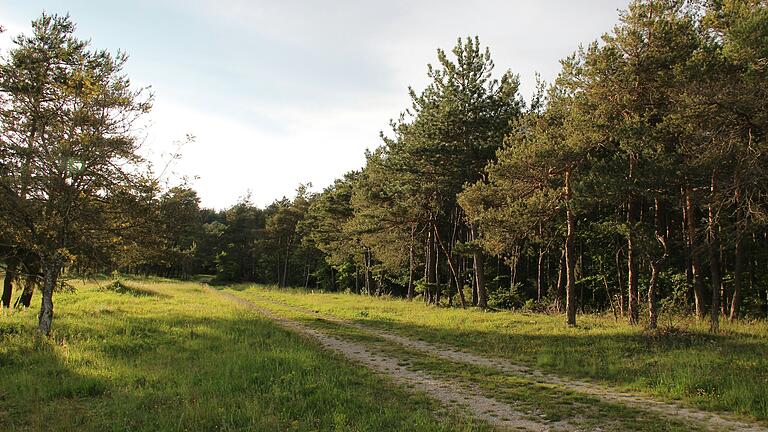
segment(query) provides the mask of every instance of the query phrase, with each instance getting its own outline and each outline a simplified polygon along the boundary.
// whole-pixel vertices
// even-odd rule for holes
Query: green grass
[[[724,324],[721,335],[711,335],[706,330],[706,324],[680,319],[671,324],[663,321],[661,331],[649,333],[641,327],[633,327],[609,317],[579,315],[577,328],[567,328],[563,316],[507,312],[487,312],[475,309],[441,308],[427,306],[420,302],[333,293],[309,293],[298,290],[276,290],[258,286],[234,287],[247,297],[250,291],[257,290],[258,295],[360,322],[374,328],[385,329],[427,341],[442,343],[480,354],[500,357],[565,376],[602,382],[624,389],[645,392],[663,399],[676,400],[706,410],[731,412],[753,417],[765,421],[768,417],[768,326],[765,322]]]
[[[54,333],[50,339],[35,336],[36,310],[18,311],[0,319],[0,430],[167,431],[219,430],[226,431],[365,431],[396,430],[451,431],[488,430],[487,426],[455,413],[436,413],[434,402],[421,395],[411,395],[365,370],[321,349],[313,343],[288,332],[195,283],[147,282],[127,281],[121,286],[78,284],[76,293],[56,293]]]
[[[527,413],[535,421],[559,422],[564,421],[574,422],[567,429],[577,426],[580,430],[627,431],[692,431],[701,430],[701,425],[693,424],[626,406],[622,404],[606,402],[593,396],[563,389],[522,377],[506,375],[498,370],[466,363],[458,363],[421,352],[407,349],[376,336],[375,329],[365,330],[320,319],[313,313],[305,313],[280,304],[267,302],[250,289],[239,294],[260,306],[285,317],[298,321],[339,338],[361,342],[373,351],[399,360],[398,364],[412,370],[425,372],[432,376],[460,385],[474,392],[478,390],[486,396],[509,404],[519,411]]]

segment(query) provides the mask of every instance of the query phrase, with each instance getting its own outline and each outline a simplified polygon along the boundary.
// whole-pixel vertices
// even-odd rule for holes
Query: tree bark
[[[648,326],[651,329],[657,329],[658,318],[656,292],[658,277],[660,271],[661,263],[655,260],[651,260],[651,275],[649,283],[648,294],[649,321]]]
[[[741,294],[743,279],[744,256],[743,249],[743,237],[740,230],[738,230],[735,246],[734,280],[734,286],[729,317],[729,321],[733,321],[739,317],[741,298]]]
[[[681,231],[685,246],[684,264],[686,279],[687,283],[692,286],[694,281],[693,274],[691,257],[692,253],[691,246],[691,242],[688,233],[688,221],[689,217],[685,197],[686,196],[685,189],[681,189],[682,203],[681,201],[682,213],[682,231]],[[690,295],[686,298],[690,301]]]
[[[536,282],[537,286],[537,302],[541,302],[542,292],[542,265],[543,259],[545,255],[543,247],[539,246],[537,266],[537,278]]]
[[[655,235],[662,248],[662,255],[657,258],[651,258],[651,277],[649,282],[648,295],[649,321],[649,329],[657,329],[658,317],[657,290],[658,276],[665,261],[668,255],[666,225],[660,201],[657,197],[654,202]]]
[[[435,238],[438,244],[446,257],[447,263],[452,276],[455,281],[457,281],[457,288],[458,284],[459,276],[453,258],[450,252],[446,248],[440,237],[438,229],[436,225],[434,226]],[[458,289],[460,301],[462,308],[466,308],[466,301],[462,290]]]
[[[566,276],[566,304],[567,324],[571,326],[576,326],[576,307],[575,266],[574,242],[575,232],[575,218],[572,210],[571,201],[572,197],[571,180],[571,170],[565,170],[565,193],[566,209],[567,231],[565,246]]]
[[[617,285],[621,288],[618,290],[619,300],[618,298],[620,316],[623,318],[625,316],[625,312],[624,289],[620,287],[622,286],[623,282],[623,275],[621,269],[621,253],[623,249],[619,248],[615,255],[615,263],[617,275]]]
[[[10,308],[13,286],[14,281],[17,275],[17,270],[19,262],[15,257],[11,257],[7,259],[3,286],[2,301],[2,307]]]
[[[411,237],[409,245],[409,274],[407,292],[407,299],[412,300],[414,296],[414,272],[415,268],[414,255],[414,245],[416,226],[415,224],[412,224],[411,229]]]
[[[698,320],[704,317],[703,287],[701,263],[701,259],[697,250],[696,219],[695,206],[691,187],[685,188],[685,202],[687,217],[687,234],[691,257],[691,266],[694,285],[694,293],[695,313]]]
[[[357,265],[355,263],[355,272],[354,285],[354,289],[356,294],[360,294],[359,274],[359,270]]]
[[[473,263],[475,272],[477,291],[477,306],[483,308],[487,308],[488,304],[487,293],[484,282],[484,258],[481,252],[475,252],[473,258]]]
[[[563,297],[563,293],[565,285],[566,274],[567,270],[566,271],[565,249],[563,249],[559,260],[557,284],[556,289],[556,308],[558,313],[562,313]]]
[[[711,185],[710,189],[711,195],[710,202],[708,206],[708,245],[710,265],[712,296],[710,323],[710,329],[713,333],[719,331],[719,322],[721,294],[722,285],[720,263],[720,253],[717,218],[714,201],[714,196],[717,190],[716,177],[716,173],[714,170],[711,177]]]
[[[287,241],[286,248],[285,252],[286,252],[285,260],[283,270],[282,281],[281,286],[286,288],[287,284],[287,274],[289,261],[291,241]]]
[[[365,269],[364,280],[366,292],[367,295],[372,295],[371,275],[371,271],[370,269],[371,265],[370,260],[370,251],[366,248],[364,257],[365,265]]]
[[[627,219],[628,223],[627,246],[628,291],[629,301],[628,309],[629,313],[629,323],[634,325],[638,323],[639,319],[639,313],[638,309],[639,305],[638,278],[637,260],[635,254],[635,225],[637,221],[637,203],[635,198],[630,198],[627,205]]]
[[[488,301],[486,288],[484,282],[484,257],[482,251],[475,247],[473,253],[473,265],[476,279],[477,297],[477,306],[483,308],[487,308],[487,301]],[[476,241],[478,237],[476,227],[473,226],[470,228],[473,241]]]
[[[41,306],[39,314],[39,319],[38,332],[47,336],[50,335],[53,316],[53,292],[58,280],[61,269],[60,257],[54,257],[48,262],[44,263],[43,269],[44,273],[42,288],[42,297]]]

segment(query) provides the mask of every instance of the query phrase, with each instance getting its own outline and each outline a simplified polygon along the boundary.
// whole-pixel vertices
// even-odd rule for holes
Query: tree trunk
[[[720,288],[721,286],[720,301],[720,309],[721,317],[725,320],[728,316],[728,312],[730,308],[730,294],[728,291],[728,285],[722,281],[722,275],[721,277],[721,281]],[[718,251],[719,263],[721,272],[727,272],[727,263],[724,256],[723,251],[722,243],[718,241]],[[719,230],[719,223],[718,228]]]
[[[656,294],[657,283],[661,265],[657,260],[651,260],[651,275],[648,290],[648,308],[649,320],[648,327],[651,329],[657,329],[658,318]]]
[[[372,295],[371,275],[371,271],[370,269],[371,265],[370,258],[370,250],[366,249],[364,258],[365,262],[365,268],[364,281],[367,295]]]
[[[556,293],[557,293],[556,300],[556,308],[558,313],[562,313],[563,295],[565,284],[566,275],[567,269],[566,271],[565,249],[563,249],[559,261],[558,276],[557,280]]]
[[[473,256],[473,265],[475,273],[477,292],[477,306],[483,308],[487,308],[487,293],[484,281],[484,257],[482,251],[475,245]],[[472,226],[471,229],[472,240],[476,241],[478,237],[476,227]]]
[[[695,312],[697,319],[701,319],[704,315],[703,291],[703,287],[701,263],[701,259],[697,250],[696,219],[696,210],[692,194],[692,190],[689,186],[685,191],[685,195],[687,219],[687,234],[691,256],[691,265],[694,283],[694,292]]]
[[[481,252],[475,252],[473,258],[473,264],[475,272],[477,291],[477,306],[483,308],[487,308],[487,292],[484,283],[484,258]]]
[[[716,173],[713,171],[711,179],[711,195],[710,202],[708,206],[708,245],[710,264],[711,282],[712,294],[710,331],[715,332],[719,331],[719,322],[721,294],[722,284],[720,268],[720,252],[719,239],[717,231],[718,228],[716,210],[714,204],[716,189]]]
[[[477,307],[478,303],[477,280],[475,276],[476,271],[474,268],[474,258],[473,260],[473,264],[471,277],[472,299],[472,305]]]
[[[355,265],[355,270],[354,287],[356,295],[361,293],[359,279],[359,270],[356,264]]]
[[[19,263],[17,259],[13,257],[7,258],[6,267],[4,281],[3,285],[2,302],[2,307],[6,308],[10,308],[13,286],[14,281],[17,275],[17,268]]]
[[[537,302],[541,302],[542,292],[542,265],[543,259],[545,255],[544,250],[541,245],[538,252],[537,271],[537,278],[536,282],[537,288]]]
[[[575,219],[571,205],[572,194],[571,183],[571,170],[565,171],[565,192],[566,208],[567,230],[565,245],[566,277],[566,304],[567,324],[573,327],[576,323],[576,306],[575,267],[574,241],[575,233]]]
[[[439,235],[439,231],[436,225],[434,226],[435,234],[435,238],[441,249],[446,257],[447,263],[453,279],[455,281],[458,288],[459,275],[451,253],[445,247]],[[458,290],[460,301],[461,307],[466,309],[466,301],[462,290],[460,289]]]
[[[691,246],[691,242],[689,237],[687,228],[688,224],[688,211],[686,207],[685,196],[686,196],[684,188],[681,191],[682,201],[681,205],[682,209],[682,231],[681,231],[685,246],[684,265],[687,284],[693,285],[693,274],[691,257],[692,253]],[[690,296],[686,299],[690,300]]]
[[[621,269],[621,257],[622,248],[619,248],[615,255],[615,263],[617,274],[617,286],[621,288],[618,289],[619,300],[618,298],[620,316],[623,318],[625,315],[625,310],[624,289],[621,287],[623,283],[623,275]]]
[[[435,267],[435,254],[434,239],[434,235],[431,231],[427,233],[426,249],[425,270],[425,279],[427,284],[434,284],[436,280]]]
[[[635,245],[635,225],[637,222],[637,203],[635,198],[630,198],[627,205],[627,219],[628,223],[627,248],[628,289],[629,303],[628,307],[630,324],[637,324],[639,320],[639,313],[638,309],[639,305],[638,276],[638,272]]]
[[[743,242],[743,237],[740,230],[738,230],[735,246],[734,280],[734,286],[729,317],[729,321],[733,321],[739,317],[739,312],[741,301],[741,295],[744,263]]]
[[[414,255],[414,245],[416,226],[415,224],[412,224],[411,229],[411,237],[409,245],[409,274],[407,292],[407,299],[412,300],[414,296],[414,272],[415,268]]]
[[[28,269],[30,273],[25,280],[24,287],[23,291],[21,295],[17,300],[14,307],[21,305],[26,308],[30,307],[32,298],[34,291],[35,285],[38,279],[39,267],[35,266],[34,268]]]
[[[651,257],[651,277],[649,283],[648,294],[649,326],[650,329],[656,329],[658,321],[657,290],[658,276],[662,266],[668,255],[667,242],[666,225],[660,201],[657,197],[654,202],[655,235],[662,248],[662,255],[657,258]]]
[[[47,336],[50,334],[53,317],[53,292],[58,280],[59,274],[61,270],[60,258],[56,257],[44,263],[44,277],[41,291],[42,295],[41,307],[39,314],[39,319],[38,332]]]
[[[282,282],[281,286],[286,288],[287,284],[287,274],[289,261],[290,251],[290,241],[287,241],[286,248],[285,252],[286,252],[284,265],[283,269]]]

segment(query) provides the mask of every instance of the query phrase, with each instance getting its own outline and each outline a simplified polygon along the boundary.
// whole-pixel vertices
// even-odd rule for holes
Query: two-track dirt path
[[[410,350],[427,354],[453,362],[482,366],[496,370],[506,375],[512,375],[553,386],[557,388],[596,397],[606,402],[618,404],[695,425],[692,430],[763,432],[768,432],[768,428],[709,412],[694,409],[640,395],[622,392],[612,388],[578,380],[569,379],[537,370],[505,360],[461,351],[455,348],[417,340],[340,318],[262,296],[259,300],[307,314],[334,324],[351,327]],[[449,407],[454,403],[462,405],[477,417],[503,429],[540,431],[555,430],[584,430],[575,422],[548,422],[506,402],[501,402],[444,379],[439,379],[422,372],[409,370],[397,358],[374,352],[364,344],[335,337],[296,321],[281,316],[248,300],[230,293],[218,291],[223,295],[258,312],[286,328],[318,341],[322,346],[385,375],[394,382],[422,391]]]
[[[719,414],[682,406],[678,404],[661,401],[642,395],[623,392],[605,386],[578,380],[565,378],[544,372],[503,359],[486,357],[456,349],[406,337],[323,313],[320,319],[372,333],[379,337],[409,349],[426,353],[454,362],[483,366],[498,370],[509,375],[514,375],[553,385],[559,388],[597,397],[607,402],[620,403],[637,409],[656,413],[666,417],[688,420],[709,428],[710,430],[719,431],[768,432],[768,428],[727,417]],[[264,297],[265,300],[277,305],[293,309],[305,313],[319,315],[318,311]]]
[[[282,327],[314,340],[325,348],[384,375],[392,381],[405,387],[420,391],[441,402],[446,409],[455,404],[461,405],[468,409],[478,418],[500,428],[514,430],[537,431],[571,430],[565,425],[560,425],[538,421],[509,405],[467,390],[453,383],[438,379],[423,373],[412,371],[401,365],[399,359],[373,352],[364,345],[331,336],[293,320],[278,315],[267,309],[228,292],[216,291],[222,295],[268,318]]]

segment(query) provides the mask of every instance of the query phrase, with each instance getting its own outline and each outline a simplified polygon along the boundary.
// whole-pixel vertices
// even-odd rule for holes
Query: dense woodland
[[[489,50],[476,38],[460,39],[451,51],[437,50],[437,62],[426,69],[431,83],[424,89],[409,89],[412,102],[382,135],[382,146],[367,152],[364,168],[345,174],[318,194],[308,185],[299,186],[295,195],[259,209],[246,198],[223,212],[202,208],[196,192],[185,184],[167,187],[138,156],[133,121],[151,108],[151,93],[133,87],[121,71],[126,56],[93,50],[72,36],[74,26],[68,17],[44,16],[35,22],[32,36],[20,36],[0,64],[0,251],[5,268],[3,305],[27,304],[35,287],[42,289],[41,331],[49,332],[54,289],[66,289],[60,277],[113,272],[187,278],[200,274],[213,275],[212,283],[255,282],[370,295],[391,295],[456,307],[519,308],[566,314],[568,324],[576,324],[576,313],[608,313],[655,329],[660,317],[685,314],[708,319],[714,332],[720,319],[765,318],[768,311],[768,2],[761,0],[633,0],[614,29],[564,60],[554,83],[539,82],[534,96],[520,95],[518,75],[496,71]]]

